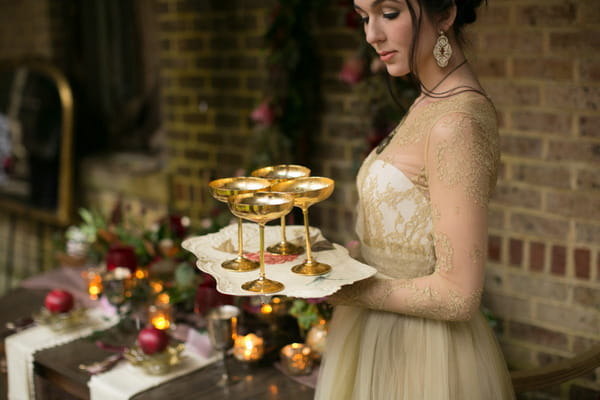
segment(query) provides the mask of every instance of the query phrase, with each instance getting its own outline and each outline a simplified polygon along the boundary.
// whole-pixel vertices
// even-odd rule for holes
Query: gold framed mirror
[[[60,70],[48,62],[5,62],[0,64],[0,209],[43,222],[64,227],[70,223],[73,213],[73,143],[74,107],[71,88],[66,78]]]

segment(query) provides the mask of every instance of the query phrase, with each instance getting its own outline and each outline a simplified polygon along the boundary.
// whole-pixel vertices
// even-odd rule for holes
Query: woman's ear
[[[453,1],[451,6],[446,9],[440,16],[438,22],[437,27],[447,33],[453,25],[457,14],[457,7],[454,1]]]

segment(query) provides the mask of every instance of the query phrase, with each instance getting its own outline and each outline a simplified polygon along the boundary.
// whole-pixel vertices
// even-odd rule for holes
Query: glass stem
[[[243,258],[243,235],[242,218],[238,217],[238,258]]]
[[[228,381],[230,376],[228,365],[226,360],[227,356],[227,350],[226,348],[222,350],[222,359],[224,368],[224,372],[222,378],[223,380]]]
[[[302,210],[303,214],[305,233],[306,248],[307,256],[307,264],[312,264],[313,262],[312,257],[312,253],[311,249],[309,232],[308,215],[308,208],[303,208]]]
[[[264,224],[259,224],[260,240],[260,254],[259,258],[260,266],[260,271],[259,280],[264,280],[265,278],[264,256]]]
[[[280,221],[282,236],[282,243],[286,243],[287,242],[286,235],[286,225],[285,216],[282,216],[280,219],[281,223]]]

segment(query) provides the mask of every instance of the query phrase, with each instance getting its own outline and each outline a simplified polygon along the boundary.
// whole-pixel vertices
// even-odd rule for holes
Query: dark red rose
[[[112,270],[118,267],[123,267],[129,269],[131,273],[134,273],[137,268],[137,259],[135,253],[134,248],[130,246],[119,245],[111,247],[107,253],[105,259],[107,270]]]

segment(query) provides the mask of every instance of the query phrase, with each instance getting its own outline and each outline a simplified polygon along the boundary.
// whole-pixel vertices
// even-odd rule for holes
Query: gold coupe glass
[[[281,165],[269,166],[258,169],[251,172],[251,176],[259,177],[267,179],[273,184],[282,182],[301,177],[306,177],[310,175],[310,169],[301,165],[287,164],[279,164]],[[286,234],[286,228],[285,217],[281,217],[280,221],[281,229],[281,241],[274,245],[267,247],[267,251],[274,254],[287,255],[296,255],[304,252],[304,248],[287,241]]]
[[[242,289],[254,292],[267,294],[277,292],[284,289],[284,285],[280,282],[272,280],[266,278],[265,274],[264,257],[264,227],[267,222],[286,215],[291,211],[294,205],[294,200],[291,195],[284,193],[257,192],[232,196],[229,200],[229,207],[232,213],[237,216],[259,224],[260,240],[260,274],[258,279],[244,283]]]
[[[222,202],[227,203],[229,198],[235,195],[254,192],[268,189],[271,183],[268,180],[256,177],[231,177],[229,178],[223,178],[211,181],[209,185],[210,190],[213,197]],[[242,218],[238,217],[238,255],[234,259],[225,261],[221,264],[223,268],[234,271],[243,272],[254,270],[259,268],[259,263],[248,259],[243,256],[243,237]]]
[[[294,198],[294,205],[302,209],[304,220],[306,251],[307,249],[307,260],[303,263],[292,267],[293,272],[303,275],[321,275],[331,271],[331,266],[323,263],[317,262],[313,259],[311,249],[309,232],[308,213],[308,208],[314,204],[324,200],[330,196],[334,189],[334,182],[332,179],[323,177],[303,177],[271,185],[270,191],[275,192],[280,192],[292,194]]]

